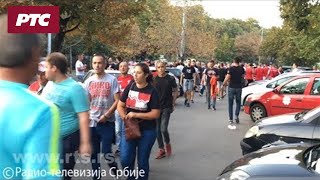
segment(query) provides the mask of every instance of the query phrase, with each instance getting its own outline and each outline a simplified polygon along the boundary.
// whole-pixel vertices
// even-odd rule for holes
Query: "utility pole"
[[[185,52],[186,42],[185,37],[186,37],[185,33],[186,35],[186,14],[187,0],[183,0],[183,5],[182,9],[183,7],[182,20],[182,30],[181,35],[180,50],[180,57],[183,61],[185,57]]]
[[[264,30],[262,27],[261,32],[261,34],[260,38],[261,36],[260,43],[260,47],[261,47],[263,39]],[[259,64],[261,64],[261,57],[259,54]]]
[[[51,42],[52,40],[51,35],[52,37],[51,33],[48,33],[47,40],[48,38],[47,50],[47,54],[48,56],[51,52]]]

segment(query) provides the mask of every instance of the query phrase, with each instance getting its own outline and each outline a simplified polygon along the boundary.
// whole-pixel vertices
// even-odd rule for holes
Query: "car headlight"
[[[256,135],[258,136],[259,134],[259,127],[258,126],[254,126],[252,127],[246,132],[245,137],[245,138],[249,138]]]
[[[218,180],[245,180],[249,178],[250,176],[245,172],[241,170],[234,170],[236,171],[231,171],[222,175],[221,176],[216,179]]]

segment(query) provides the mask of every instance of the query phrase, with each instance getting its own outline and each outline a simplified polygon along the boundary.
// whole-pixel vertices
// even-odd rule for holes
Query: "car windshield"
[[[304,114],[301,118],[303,118],[303,120],[305,120],[309,119],[314,116],[320,113],[320,106],[318,107],[313,109],[309,111],[306,111],[308,112]]]

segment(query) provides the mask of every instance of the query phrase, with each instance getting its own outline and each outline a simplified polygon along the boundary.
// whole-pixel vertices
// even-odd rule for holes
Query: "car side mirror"
[[[273,88],[273,92],[276,94],[279,94],[279,90],[276,88],[274,90]]]

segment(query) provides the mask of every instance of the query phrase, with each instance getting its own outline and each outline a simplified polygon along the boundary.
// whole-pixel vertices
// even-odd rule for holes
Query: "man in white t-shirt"
[[[84,55],[83,54],[79,54],[78,56],[78,60],[77,60],[75,65],[76,75],[79,81],[82,81],[85,74],[86,67],[86,63],[85,66],[82,61],[83,61],[84,57]]]

